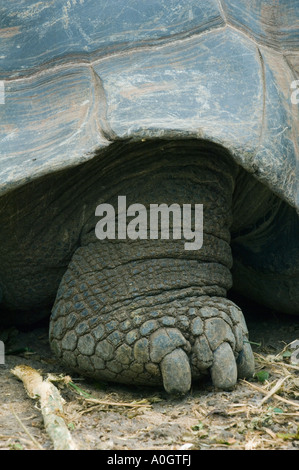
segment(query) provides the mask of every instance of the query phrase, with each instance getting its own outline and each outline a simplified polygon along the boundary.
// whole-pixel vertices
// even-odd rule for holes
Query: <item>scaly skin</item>
[[[224,296],[231,285],[230,269],[232,262],[230,247],[231,200],[238,168],[225,154],[216,155],[201,148],[190,148],[190,154],[177,145],[175,155],[171,144],[159,145],[145,167],[139,164],[140,155],[129,158],[121,173],[114,167],[105,173],[111,188],[104,200],[117,208],[117,196],[125,194],[129,204],[137,202],[147,206],[153,203],[204,204],[204,238],[202,250],[184,251],[183,240],[97,240],[95,236],[95,219],[93,215],[84,225],[81,236],[81,247],[77,249],[61,282],[51,317],[50,338],[53,349],[65,364],[82,373],[105,380],[152,385],[162,384],[169,393],[187,393],[193,381],[210,372],[214,385],[229,390],[236,382],[238,376],[252,375],[254,367],[253,355],[247,340],[247,330],[241,310]],[[119,174],[126,176],[119,182]]]
[[[191,385],[191,375],[194,381],[210,371],[215,386],[222,388],[231,388],[237,381],[237,364],[240,376],[250,375],[253,371],[253,360],[250,347],[246,342],[248,333],[241,310],[229,300],[216,296],[199,295],[200,289],[186,286],[176,290],[153,287],[154,280],[146,268],[150,266],[155,273],[155,262],[141,263],[142,274],[149,283],[145,292],[141,293],[139,287],[136,295],[136,284],[126,281],[134,279],[133,271],[137,268],[138,262],[133,262],[126,266],[126,275],[115,272],[115,268],[100,270],[102,263],[99,245],[89,245],[85,248],[80,248],[74,257],[60,287],[51,319],[50,339],[54,350],[65,364],[80,372],[100,379],[129,383],[157,385],[163,383],[167,392],[186,393]],[[187,267],[186,262],[170,263],[164,262],[169,269],[174,266],[185,271]],[[110,295],[116,298],[115,302],[107,302],[110,293],[109,289],[116,290]],[[81,263],[83,253],[85,263]],[[108,282],[102,281],[105,276]]]

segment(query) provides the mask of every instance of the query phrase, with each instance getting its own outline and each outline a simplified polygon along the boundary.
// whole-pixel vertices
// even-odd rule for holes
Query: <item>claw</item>
[[[239,378],[249,378],[253,376],[255,368],[254,359],[253,353],[250,345],[248,342],[244,342],[243,348],[240,352],[236,362],[237,363],[238,375]]]
[[[236,384],[237,380],[237,367],[236,362],[231,346],[227,342],[223,342],[213,353],[214,357],[213,363],[211,367],[211,376],[214,386],[221,389],[230,389]]]
[[[191,371],[188,357],[186,353],[181,349],[176,349],[164,357],[161,363],[161,371],[163,379],[163,384],[166,391],[171,394],[186,394],[190,390],[191,384]]]

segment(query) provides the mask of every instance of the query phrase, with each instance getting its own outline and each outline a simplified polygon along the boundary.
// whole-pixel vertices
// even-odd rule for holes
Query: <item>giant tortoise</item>
[[[299,314],[299,155],[298,142],[299,5],[297,0],[167,0],[86,0],[18,1],[2,0],[0,20],[1,135],[0,140],[0,295],[2,323],[31,323],[50,313],[50,342],[53,350],[70,370],[107,381],[162,386],[170,393],[187,393],[193,381],[209,375],[217,388],[231,389],[239,377],[252,376],[255,364],[241,308],[226,297],[230,288],[262,305],[287,314]],[[189,220],[189,233],[197,234],[196,208],[203,207],[202,244],[186,250],[179,222]],[[146,217],[141,231],[141,208],[148,212],[158,206],[159,230],[153,237]],[[168,209],[169,237],[159,236],[168,224],[162,218],[161,204]],[[174,208],[189,208],[183,218]]]

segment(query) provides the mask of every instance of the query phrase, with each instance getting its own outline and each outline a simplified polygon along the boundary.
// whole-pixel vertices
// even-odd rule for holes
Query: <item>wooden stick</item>
[[[94,403],[97,407],[98,405],[107,406],[113,406],[126,407],[135,408],[133,407],[140,408],[147,408],[151,406],[150,404],[138,403],[117,402],[109,401],[105,401],[93,398],[84,398],[84,401],[88,403]]]
[[[43,380],[42,376],[37,370],[25,365],[18,365],[11,372],[23,382],[26,391],[32,399],[39,399],[44,422],[45,428],[52,441],[54,446],[54,450],[77,450],[77,447],[74,442],[63,418],[62,417],[64,413],[63,408],[64,401],[56,387],[52,383],[47,380]]]
[[[276,394],[274,394],[273,397],[274,398],[285,403],[295,407],[298,408],[299,408],[299,402],[297,403],[293,401],[286,399]],[[268,394],[268,391],[267,391],[262,388],[255,385],[250,382],[246,381],[245,379],[241,379],[240,381],[248,385],[258,391],[266,395]]]

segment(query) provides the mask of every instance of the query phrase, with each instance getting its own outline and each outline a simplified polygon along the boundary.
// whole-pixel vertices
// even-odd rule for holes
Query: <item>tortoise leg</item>
[[[227,390],[235,385],[238,376],[250,376],[254,369],[253,355],[247,339],[248,333],[242,312],[234,303],[226,299],[226,291],[231,285],[230,269],[232,262],[230,246],[231,199],[237,169],[226,155],[216,155],[202,151],[180,158],[165,161],[157,151],[153,173],[150,165],[146,174],[130,179],[126,191],[128,204],[139,203],[146,205],[153,203],[203,204],[204,216],[203,248],[196,250],[184,250],[184,239],[131,239],[97,240],[94,234],[95,224],[87,225],[82,236],[82,246],[77,249],[62,280],[52,313],[50,329],[50,339],[53,349],[63,362],[82,373],[105,380],[148,385],[163,385],[168,393],[187,393],[192,382],[210,373],[214,385]],[[107,201],[115,206],[116,200],[112,198]]]
[[[126,245],[94,243],[78,249],[61,284],[51,318],[50,336],[53,349],[65,363],[85,374],[108,380],[131,383],[158,384],[162,382],[168,392],[187,392],[191,385],[191,377],[196,380],[210,371],[214,386],[225,389],[232,387],[236,382],[239,368],[239,375],[245,377],[253,373],[253,358],[250,346],[247,342],[247,330],[241,310],[232,302],[220,296],[204,295],[205,288],[200,286],[200,277],[196,274],[197,262],[192,261],[165,259],[132,260],[128,262],[125,255]],[[173,282],[166,282],[170,276]]]

